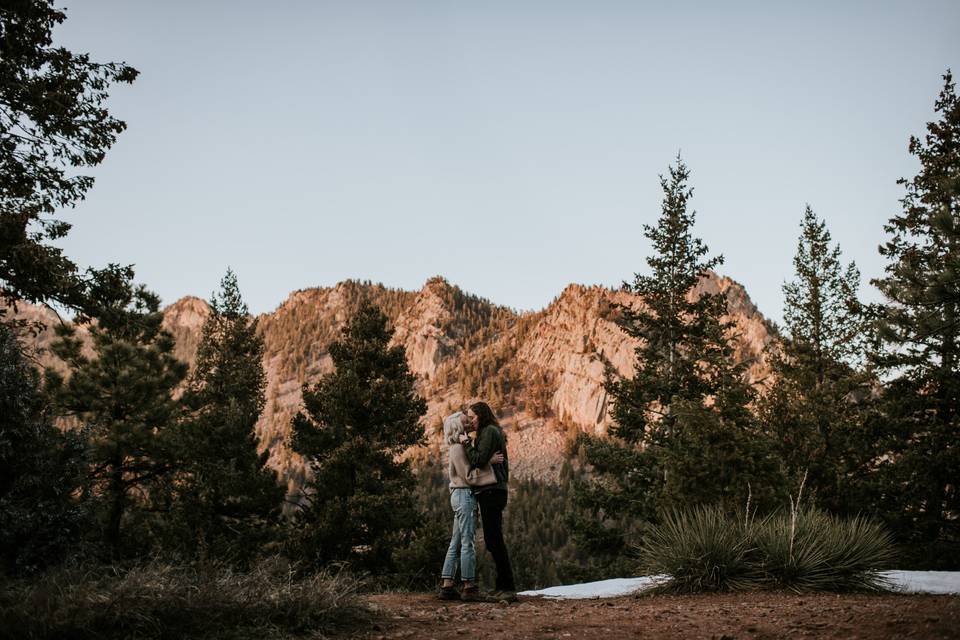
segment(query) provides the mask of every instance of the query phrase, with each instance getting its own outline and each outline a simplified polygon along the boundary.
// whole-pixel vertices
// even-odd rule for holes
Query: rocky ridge
[[[303,384],[311,384],[333,368],[327,348],[365,297],[381,307],[393,323],[395,343],[403,345],[419,391],[429,403],[424,425],[429,445],[417,455],[439,456],[439,425],[444,415],[472,398],[483,397],[498,409],[507,428],[512,465],[518,476],[555,477],[565,457],[565,442],[578,432],[603,434],[610,424],[603,384],[605,365],[610,364],[623,376],[632,375],[635,343],[616,326],[617,305],[639,307],[643,302],[626,291],[571,284],[546,308],[540,312],[522,314],[468,294],[439,277],[429,280],[419,292],[400,291],[367,282],[345,281],[331,287],[295,291],[275,311],[258,316],[258,330],[265,343],[264,365],[267,378],[265,411],[257,426],[262,447],[270,449],[270,461],[292,489],[303,481],[306,471],[302,461],[287,446],[290,421],[300,407]],[[735,346],[736,358],[749,361],[751,379],[761,381],[768,373],[762,350],[773,338],[772,326],[757,310],[741,285],[726,277],[713,275],[703,280],[691,296],[707,291],[725,293],[739,334]],[[176,337],[178,357],[192,364],[208,307],[206,302],[190,295],[164,308],[164,327]],[[20,314],[49,314],[48,310],[21,304]],[[49,343],[49,329],[37,338],[38,347]],[[55,364],[48,354],[42,363]]]

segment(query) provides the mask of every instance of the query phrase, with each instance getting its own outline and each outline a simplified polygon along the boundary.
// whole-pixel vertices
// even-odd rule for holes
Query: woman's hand
[[[504,462],[505,458],[502,452],[498,450],[490,459],[490,464],[501,464]]]

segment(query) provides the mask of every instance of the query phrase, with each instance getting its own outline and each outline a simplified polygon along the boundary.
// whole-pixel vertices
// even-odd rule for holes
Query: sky
[[[60,244],[79,265],[135,264],[137,276],[169,304],[186,294],[209,298],[230,266],[253,313],[271,312],[294,290],[359,278],[413,291],[438,274],[465,290],[519,310],[541,309],[571,283],[616,285],[647,269],[643,225],[656,223],[662,201],[659,179],[679,153],[690,168],[697,236],[726,261],[718,271],[742,283],[762,313],[779,322],[805,204],[823,218],[844,256],[862,269],[864,300],[881,299],[869,280],[883,274],[884,222],[900,211],[900,177],[915,175],[918,164],[907,152],[909,136],[923,134],[948,66],[960,73],[960,3],[954,0],[894,2],[635,2],[297,1],[66,0],[67,21],[54,31],[55,42],[100,61],[125,61],[141,71],[136,83],[113,88],[108,108],[129,125],[102,165],[91,171],[97,182],[84,202],[62,216],[75,226]]]

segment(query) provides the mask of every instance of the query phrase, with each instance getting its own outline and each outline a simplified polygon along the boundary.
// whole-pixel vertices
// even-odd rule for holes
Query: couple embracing
[[[509,464],[505,435],[490,407],[485,402],[475,402],[464,412],[458,412],[446,418],[443,425],[445,443],[449,446],[449,462],[448,467],[450,500],[454,515],[451,540],[442,569],[439,597],[445,600],[461,599],[467,601],[480,599],[476,578],[476,553],[474,543],[476,527],[476,508],[479,504],[485,547],[493,557],[496,568],[496,589],[491,595],[494,599],[512,601],[516,600],[514,578],[502,532],[503,513],[508,497]],[[459,594],[454,587],[458,564],[464,588]]]

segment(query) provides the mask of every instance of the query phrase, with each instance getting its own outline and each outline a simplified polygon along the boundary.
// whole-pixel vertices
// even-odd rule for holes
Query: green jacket
[[[494,489],[508,490],[509,472],[509,464],[506,437],[501,427],[491,424],[482,428],[475,441],[469,441],[464,444],[464,450],[471,465],[477,467],[485,465],[496,452],[501,451],[504,456],[504,463],[492,465],[493,469],[498,481],[496,485],[481,488],[480,492],[487,489]]]

